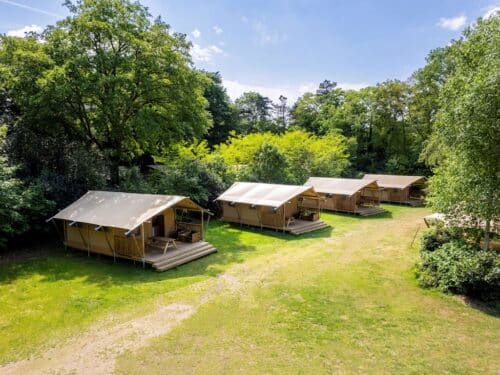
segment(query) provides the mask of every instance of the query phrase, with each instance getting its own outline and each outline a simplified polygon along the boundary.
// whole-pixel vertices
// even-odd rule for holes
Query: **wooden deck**
[[[176,248],[170,247],[168,249],[164,254],[162,248],[149,246],[146,249],[145,262],[149,264],[158,271],[165,271],[191,261],[215,252],[217,251],[211,244],[205,241],[200,241],[193,243],[189,243],[176,241]]]
[[[295,221],[286,227],[285,231],[292,234],[297,235],[317,230],[329,227],[329,225],[320,220],[314,221],[307,221],[303,220],[295,219]]]
[[[385,210],[383,208],[375,206],[361,206],[356,209],[355,214],[362,216],[367,216],[376,215],[385,212]]]

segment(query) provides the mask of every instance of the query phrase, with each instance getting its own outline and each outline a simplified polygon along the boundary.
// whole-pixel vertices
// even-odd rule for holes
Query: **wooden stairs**
[[[165,244],[158,240],[153,243],[147,243],[146,252],[153,255],[146,256],[146,262],[151,264],[156,271],[161,272],[174,268],[178,266],[218,251],[211,244],[205,241],[201,241],[193,243],[187,243],[177,242],[177,248],[169,247],[167,251],[163,255],[163,251]]]
[[[304,221],[300,221],[300,223],[296,223],[292,224],[286,228],[286,231],[292,234],[297,235],[322,229],[330,227],[329,225],[324,222],[320,220],[316,221],[308,222]]]

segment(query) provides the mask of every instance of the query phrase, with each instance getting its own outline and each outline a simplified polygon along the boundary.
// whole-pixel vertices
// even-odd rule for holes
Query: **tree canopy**
[[[427,145],[426,154],[427,160],[435,166],[435,174],[430,181],[430,193],[429,200],[434,208],[459,220],[468,216],[485,222],[485,237],[484,246],[488,249],[490,221],[499,217],[500,197],[498,188],[500,184],[500,115],[500,17],[496,16],[486,20],[479,20],[477,24],[465,31],[463,37],[448,47],[444,52],[450,64],[439,94],[439,108],[437,112],[432,134]]]
[[[81,140],[101,153],[109,165],[112,185],[119,182],[118,166],[145,152],[157,152],[162,148],[178,140],[202,136],[210,125],[210,120],[205,108],[207,103],[203,93],[208,80],[205,76],[192,68],[189,53],[189,44],[181,34],[170,33],[168,25],[160,20],[152,21],[147,9],[136,2],[115,0],[103,1],[84,0],[74,3],[66,2],[71,15],[45,31],[41,36],[25,38],[2,37],[0,55],[1,83],[20,109],[19,125],[31,128],[36,133],[49,131],[53,128]]]

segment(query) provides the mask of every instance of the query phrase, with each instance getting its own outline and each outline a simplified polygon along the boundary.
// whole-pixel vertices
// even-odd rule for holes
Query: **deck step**
[[[161,266],[164,264],[176,261],[178,260],[205,250],[209,248],[213,248],[212,244],[205,243],[201,246],[198,246],[171,254],[168,252],[157,260],[153,262],[153,266]]]
[[[299,227],[295,228],[290,228],[289,232],[294,235],[298,235],[309,232],[322,229],[329,227],[330,226],[322,221],[317,221],[315,222],[311,222],[311,224],[309,225],[303,225]]]
[[[158,272],[162,272],[176,267],[191,261],[213,253],[217,251],[212,245],[208,245],[201,248],[196,251],[188,251],[182,256],[177,256],[173,258],[166,261],[159,262],[152,265]]]

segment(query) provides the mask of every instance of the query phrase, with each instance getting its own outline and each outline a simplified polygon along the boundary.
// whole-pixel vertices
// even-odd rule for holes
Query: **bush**
[[[152,192],[160,194],[171,194],[188,196],[201,205],[216,211],[218,206],[214,202],[215,198],[224,191],[228,187],[228,183],[224,179],[224,174],[225,167],[221,159],[216,159],[209,161],[203,161],[197,158],[189,156],[179,156],[174,163],[164,165],[162,169],[152,172],[148,179]]]
[[[5,159],[0,156],[0,249],[6,247],[7,242],[18,236],[31,232],[39,231],[45,228],[44,221],[47,217],[54,207],[54,203],[46,199],[40,185],[35,183],[27,185],[20,180],[14,177],[14,168],[7,166]]]
[[[430,252],[434,251],[440,247],[444,244],[449,242],[454,239],[458,239],[460,238],[456,230],[447,228],[436,227],[428,231],[423,234],[421,240],[421,252],[426,252],[424,251]]]
[[[433,287],[448,293],[462,294],[486,300],[500,299],[500,257],[498,253],[493,251],[482,251],[478,246],[474,246],[462,240],[452,239],[431,251],[425,250],[421,252],[421,261],[418,266],[418,271],[417,275],[420,285],[424,287]],[[432,248],[436,242],[428,240]]]

